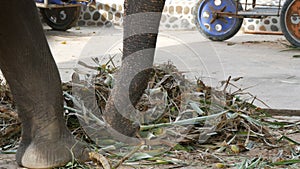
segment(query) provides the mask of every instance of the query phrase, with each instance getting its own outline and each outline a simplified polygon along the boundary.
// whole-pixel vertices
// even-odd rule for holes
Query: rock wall
[[[244,19],[243,26],[242,24],[242,29],[244,32],[251,33],[262,33],[266,32],[268,33],[272,32],[276,33],[277,32],[281,32],[280,23],[279,17],[266,17],[268,18],[260,19],[254,19],[250,18]]]
[[[248,18],[244,19],[244,22],[242,28],[244,32],[267,32],[281,32],[280,23],[280,18],[276,16],[272,16],[262,19],[258,19]],[[256,3],[258,4],[265,5],[271,7],[278,7],[280,2],[280,6],[282,6],[284,4],[285,0],[257,0]],[[247,9],[251,9],[252,8],[250,4]],[[248,0],[248,4],[250,1],[250,3],[253,1],[249,0]],[[245,1],[246,0],[241,0],[241,2]]]
[[[117,25],[122,26],[122,22],[123,12],[124,11],[123,6],[124,0],[96,0],[95,3],[88,7],[83,5],[80,18],[78,22],[78,26],[106,26]],[[186,30],[195,29],[193,11],[194,7],[198,0],[167,0],[165,4],[161,21],[160,29],[175,30]],[[272,31],[277,32],[281,31],[279,24],[279,17],[268,17],[264,19],[254,19],[250,18],[248,19],[244,19],[242,30],[246,32],[270,32]],[[257,3],[263,4],[278,3],[277,0],[261,0]]]
[[[78,26],[104,26],[102,25],[110,26],[113,24],[118,25],[122,25],[123,10],[124,12],[123,5],[124,1],[122,0],[109,0],[111,1],[103,0],[98,0],[93,4],[89,6],[83,6],[81,10],[81,15],[78,22]]]
[[[122,19],[124,10],[123,7],[124,0],[97,0],[96,3],[88,7],[83,5],[80,18],[78,22],[78,26],[100,26],[104,25],[111,26],[112,24],[117,25],[122,25]],[[161,21],[161,29],[191,29],[195,28],[192,13],[194,5],[197,0],[167,0],[165,4]]]

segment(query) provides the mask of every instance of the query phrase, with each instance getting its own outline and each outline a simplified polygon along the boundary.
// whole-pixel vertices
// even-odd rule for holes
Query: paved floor
[[[283,36],[265,35],[251,35],[239,34],[225,42],[212,42],[204,38],[196,31],[162,31],[159,36],[155,62],[160,63],[171,61],[181,70],[186,72],[186,76],[191,79],[197,77],[202,79],[209,85],[214,86],[218,86],[220,81],[228,78],[228,76],[237,77],[244,77],[236,84],[242,88],[250,88],[246,90],[265,102],[273,108],[300,109],[299,99],[300,85],[300,58],[292,57],[300,54],[300,50],[293,50],[283,51],[287,49],[281,42],[286,43]],[[58,64],[63,81],[69,81],[72,73],[75,68],[85,72],[90,71],[77,65],[77,61],[81,60],[89,64],[94,64],[90,57],[98,57],[104,64],[109,56],[116,56],[115,64],[119,64],[122,42],[122,30],[110,28],[81,28],[80,30],[72,29],[67,32],[59,32],[46,30],[47,38],[56,61]],[[5,169],[16,168],[14,160],[14,155],[0,155],[0,169],[5,168]]]
[[[240,33],[229,40],[225,42],[213,42],[206,39],[197,31],[160,31],[155,59],[155,63],[162,63],[172,61],[180,70],[185,71],[188,78],[193,79],[196,77],[203,79],[208,85],[215,86],[219,86],[219,82],[229,77],[244,77],[236,83],[239,87],[253,94],[273,108],[296,109],[300,109],[299,99],[300,89],[300,58],[292,57],[300,54],[300,50],[291,50],[281,43],[287,43],[282,35],[253,35]],[[121,56],[122,40],[122,30],[117,28],[80,28],[79,30],[73,29],[67,32],[59,32],[46,30],[46,34],[54,56],[58,64],[63,81],[69,81],[74,68],[84,70],[76,64],[80,60],[91,65],[95,63],[90,58],[97,57],[102,63],[106,63],[108,56],[116,56],[115,63],[118,64]],[[259,102],[255,102],[255,104],[262,106]]]
[[[17,167],[15,160],[15,154],[0,154],[0,169],[14,169],[18,168],[19,169],[24,169],[21,167]]]

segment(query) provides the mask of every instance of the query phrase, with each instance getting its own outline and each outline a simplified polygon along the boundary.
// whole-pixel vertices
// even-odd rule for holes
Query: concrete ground
[[[244,77],[234,84],[252,94],[266,103],[272,108],[289,109],[300,109],[300,105],[298,101],[300,100],[300,58],[294,57],[300,54],[300,50],[293,50],[282,44],[289,44],[282,35],[258,35],[238,33],[236,36],[224,42],[213,42],[205,38],[197,31],[161,31],[159,35],[155,59],[155,63],[164,63],[170,61],[174,63],[179,69],[185,72],[187,77],[191,79],[199,78],[205,81],[206,84],[215,87],[220,85],[219,81],[226,80],[230,75],[233,78],[240,77]],[[80,60],[91,65],[97,65],[90,58],[97,57],[102,63],[106,63],[108,56],[115,56],[115,63],[119,65],[122,45],[122,29],[116,28],[91,28],[83,27],[79,29],[74,28],[66,32],[59,32],[45,29],[46,35],[55,59],[59,67],[63,81],[69,81],[74,69],[85,70],[76,63]],[[260,102],[256,101],[255,104],[263,106]],[[233,87],[230,91],[236,91]]]
[[[171,61],[181,70],[185,72],[187,77],[191,79],[198,77],[205,81],[207,85],[215,86],[219,86],[219,81],[226,80],[230,75],[234,78],[239,77],[244,77],[235,84],[243,89],[248,88],[246,91],[250,92],[273,108],[300,109],[300,104],[298,103],[300,90],[300,58],[292,57],[300,54],[299,50],[284,50],[288,49],[281,43],[287,43],[281,35],[252,35],[240,33],[231,39],[225,42],[212,42],[206,39],[197,31],[161,31],[158,40],[155,62],[160,63]],[[84,73],[89,73],[87,69],[84,69],[76,63],[80,60],[90,64],[94,64],[91,58],[97,56],[102,63],[106,63],[108,56],[115,56],[115,63],[119,64],[121,54],[122,30],[113,28],[84,28],[76,29],[74,28],[67,32],[58,32],[45,29],[45,32],[55,59],[58,65],[63,81],[69,81],[74,70],[77,69]],[[17,168],[15,163],[13,154],[5,155],[0,155],[0,169],[9,169]],[[258,101],[254,103],[261,105]]]

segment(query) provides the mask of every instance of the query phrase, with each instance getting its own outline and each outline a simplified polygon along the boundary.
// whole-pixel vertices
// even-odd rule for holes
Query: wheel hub
[[[60,11],[60,14],[59,15],[61,20],[65,20],[67,17],[67,15],[65,11],[64,10]]]
[[[225,18],[226,17],[220,14],[220,13],[224,12],[226,8],[226,6],[225,6],[219,10],[214,10],[212,6],[210,6],[210,8],[212,12],[212,19],[210,20],[210,24],[212,24],[217,20],[219,20],[225,23],[226,24],[227,22]]]
[[[292,14],[290,18],[292,24],[296,25],[300,23],[300,18],[299,14]]]

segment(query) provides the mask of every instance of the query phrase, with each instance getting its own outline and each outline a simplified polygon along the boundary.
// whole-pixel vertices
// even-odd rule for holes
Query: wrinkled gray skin
[[[87,158],[87,154],[81,144],[76,141],[67,128],[63,116],[63,101],[61,83],[57,67],[52,56],[40,22],[36,7],[33,0],[8,0],[6,1],[1,1],[0,20],[1,24],[0,31],[0,67],[10,87],[18,110],[18,114],[22,124],[22,140],[16,156],[17,163],[21,166],[25,166],[29,168],[47,168],[57,166],[64,164],[72,159],[72,152],[78,160]]]
[[[0,20],[0,67],[11,89],[22,125],[22,139],[16,157],[17,163],[21,166],[32,168],[49,168],[63,165],[75,158],[81,160],[86,160],[88,155],[86,150],[82,144],[77,142],[65,125],[63,114],[63,103],[61,83],[57,67],[55,63],[46,40],[35,5],[33,0],[7,0],[1,1]],[[141,50],[155,48],[160,15],[156,15],[153,19],[149,16],[148,20],[155,22],[145,25],[155,33],[135,35],[131,38],[124,39],[124,52],[126,56]],[[122,99],[115,101],[114,97],[109,98],[113,104],[109,104],[105,117],[110,125],[118,130],[125,135],[134,136],[137,128],[130,126],[130,131],[127,127],[133,123],[115,112],[115,105],[122,101]],[[165,0],[126,0],[127,15],[142,12],[157,12],[161,14]],[[143,54],[138,61],[134,60],[129,60],[127,64],[122,65],[125,71],[129,68],[134,72],[137,68],[133,65],[152,65],[154,54],[154,49],[147,55],[147,59]],[[132,89],[129,94],[137,98],[131,100],[135,103],[139,96],[133,93],[137,91],[143,91],[142,87],[134,88],[142,83],[146,86],[146,80],[148,80],[142,76],[133,81]],[[125,25],[124,29],[125,35],[129,28],[133,33],[137,29],[146,27],[142,24],[132,27],[129,20]],[[122,86],[121,84],[113,93],[124,93]],[[120,82],[124,81],[125,76],[120,76]],[[139,79],[146,79],[141,82]],[[146,59],[149,62],[144,63]],[[135,23],[141,23],[145,21],[143,21]]]

